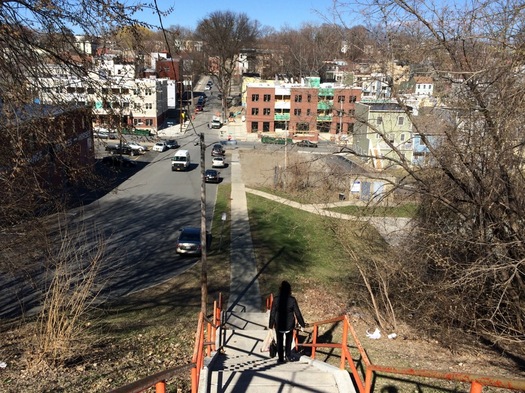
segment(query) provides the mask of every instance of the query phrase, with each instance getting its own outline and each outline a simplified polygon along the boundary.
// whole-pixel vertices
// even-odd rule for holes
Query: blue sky
[[[232,11],[236,13],[244,13],[254,20],[258,20],[262,26],[270,26],[279,31],[282,27],[298,28],[305,22],[319,24],[330,21],[330,9],[334,0],[214,0],[184,1],[176,0],[157,0],[158,7],[162,12],[173,6],[174,12],[163,19],[163,27],[178,25],[194,29],[199,21],[213,11]],[[137,15],[138,19],[159,27],[159,18],[149,9]]]

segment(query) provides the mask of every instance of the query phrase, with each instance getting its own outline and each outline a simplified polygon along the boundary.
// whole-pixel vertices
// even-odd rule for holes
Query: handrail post
[[[373,371],[370,366],[367,366],[365,374],[365,393],[370,393],[371,391],[373,376]]]
[[[166,393],[166,382],[164,381],[160,381],[155,384],[155,392],[158,393]]]
[[[312,353],[311,355],[312,359],[315,359],[316,348],[318,332],[318,328],[317,324],[314,324],[314,326],[312,334],[313,335],[312,340]]]
[[[481,393],[483,388],[483,385],[476,381],[472,381],[471,386],[470,393]]]
[[[341,370],[345,369],[345,353],[342,349],[347,347],[348,326],[349,324],[347,317],[345,317],[343,321],[343,328],[341,344],[341,353],[340,368]]]

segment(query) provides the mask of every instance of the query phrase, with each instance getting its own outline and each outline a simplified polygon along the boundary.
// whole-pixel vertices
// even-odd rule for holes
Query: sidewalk
[[[348,372],[304,356],[297,361],[278,365],[276,358],[270,358],[268,352],[261,352],[261,345],[267,334],[268,313],[262,310],[262,302],[257,277],[257,270],[250,229],[245,187],[243,182],[238,150],[233,150],[231,160],[231,220],[232,224],[231,235],[231,280],[230,298],[226,314],[226,323],[222,331],[222,336],[219,340],[221,347],[206,364],[199,385],[199,392],[226,393],[246,392],[255,393],[337,393],[341,392],[350,393],[356,392]]]
[[[244,184],[242,180],[242,176],[238,150],[233,150],[230,162],[231,168],[231,258],[231,278],[229,303],[227,309],[230,312],[262,312],[262,301],[257,278],[257,269],[252,240],[247,207],[246,192]]]

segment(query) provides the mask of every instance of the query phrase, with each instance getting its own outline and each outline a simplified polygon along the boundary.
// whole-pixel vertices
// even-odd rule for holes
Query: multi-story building
[[[353,132],[355,103],[360,100],[361,90],[356,88],[331,84],[320,84],[320,79],[316,78],[306,78],[305,82],[300,84],[288,84],[271,81],[247,84],[246,89],[244,106],[246,111],[246,125],[248,133],[274,133],[282,136],[286,135],[299,139],[316,140],[320,138],[334,141],[340,139],[346,141]]]
[[[393,160],[399,160],[399,153],[410,163],[412,163],[413,157],[413,146],[412,123],[406,111],[406,109],[394,102],[386,102],[366,103],[357,103],[355,111],[356,124],[354,130],[352,145],[353,150],[362,155],[372,158],[372,162],[375,168],[382,169],[392,166]],[[391,147],[394,146],[396,151]]]
[[[82,107],[92,107],[94,125],[124,130],[134,128],[135,133],[155,134],[160,124],[164,121],[168,108],[168,79],[155,77],[135,79],[133,65],[119,64],[106,60],[98,64],[85,80],[57,71],[53,77],[46,78],[40,77],[40,83],[44,86],[40,93],[39,100],[45,104],[56,104],[60,102],[66,102]]]

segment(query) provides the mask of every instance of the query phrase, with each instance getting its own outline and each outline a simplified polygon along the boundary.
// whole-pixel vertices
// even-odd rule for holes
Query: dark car
[[[199,255],[202,253],[202,249],[200,235],[201,237],[201,232],[200,228],[192,227],[185,227],[180,230],[180,233],[176,243],[176,250],[177,254],[186,255]],[[211,235],[207,234],[207,247],[208,249],[211,242]]]
[[[118,155],[113,155],[111,156],[107,156],[102,159],[102,163],[108,166],[119,168],[131,168],[136,166],[136,162],[129,159],[130,158],[120,156]]]
[[[166,141],[166,146],[170,149],[172,149],[180,147],[180,146],[177,141],[178,140],[171,139]]]
[[[220,174],[221,173],[216,170],[212,169],[209,169],[205,171],[205,182],[208,183],[218,183],[220,182],[220,178],[219,176]]]
[[[111,154],[119,154],[132,155],[139,154],[139,152],[132,149],[129,145],[125,144],[108,144],[110,145],[106,145],[105,150]]]
[[[312,142],[308,140],[303,140],[301,141],[296,143],[296,146],[303,147],[317,148],[318,147],[317,143]]]
[[[197,104],[195,108],[196,111],[198,112],[203,111],[203,105],[201,104]]]
[[[225,151],[222,145],[220,144],[216,144],[212,147],[211,156],[214,157],[219,156],[223,156],[225,155]]]

